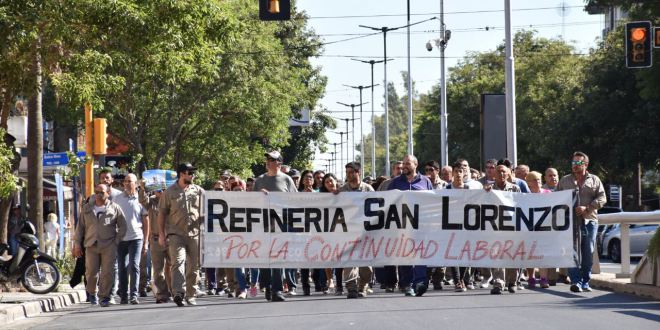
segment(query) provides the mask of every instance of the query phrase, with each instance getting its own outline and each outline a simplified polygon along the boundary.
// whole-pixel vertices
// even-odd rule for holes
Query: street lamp
[[[440,38],[427,41],[426,48],[428,51],[432,51],[434,44],[440,51],[441,72],[440,95],[440,109],[441,151],[441,166],[448,166],[448,153],[447,112],[445,64],[445,49],[451,36],[451,30],[445,30],[443,6],[443,1],[441,0],[440,23],[441,24],[440,31]]]
[[[362,109],[362,105],[367,103],[363,103],[360,100],[360,104],[356,105],[357,104],[348,104],[340,102],[337,102],[338,104],[343,105],[349,107],[351,107],[352,119],[351,118],[352,124],[352,144],[351,148],[352,152],[352,160],[355,161],[355,154],[354,156],[355,149],[355,145],[354,147],[355,141],[354,137],[355,131],[355,126],[354,124],[356,119],[355,118],[354,113],[355,107],[359,105],[361,109]],[[360,114],[362,114],[362,110],[361,111],[360,109]],[[360,116],[360,122],[362,117],[363,116]],[[362,127],[361,129],[361,134],[362,132]]]
[[[361,157],[361,163],[365,166],[364,140],[363,127],[363,119],[362,121],[363,116],[362,114],[363,110],[362,105],[368,103],[363,103],[362,100],[362,90],[365,88],[372,88],[376,85],[371,84],[373,85],[367,86],[360,85],[358,86],[344,85],[344,86],[356,89],[359,89],[360,101],[360,127],[361,147],[361,151],[360,149]],[[373,115],[373,103],[372,105],[372,117]],[[373,173],[373,169],[372,167],[372,171]],[[377,83],[376,86],[378,85]]]
[[[372,155],[371,164],[372,176],[377,177],[376,171],[375,158],[376,135],[374,105],[375,107],[374,98],[374,87],[379,84],[374,85],[374,64],[378,63],[382,63],[386,61],[391,61],[394,59],[386,59],[377,61],[373,60],[368,61],[351,58],[351,60],[357,61],[363,63],[370,64],[371,72],[371,113],[372,135]],[[386,166],[389,167],[389,165]]]
[[[385,122],[385,141],[386,161],[386,165],[385,169],[387,178],[390,176],[390,168],[389,164],[390,160],[389,149],[389,137],[388,100],[387,61],[384,61],[384,89],[385,91],[384,96]],[[414,23],[392,28],[386,27],[374,27],[363,25],[359,25],[359,27],[367,28],[373,30],[377,31],[381,31],[383,34],[384,48],[383,46],[384,53],[383,60],[387,59],[387,32],[397,30],[401,28],[407,27],[415,25],[431,20],[436,19],[436,17],[432,17],[432,18]]]

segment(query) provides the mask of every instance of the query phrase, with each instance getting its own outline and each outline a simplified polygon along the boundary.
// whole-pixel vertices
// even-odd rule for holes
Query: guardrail
[[[629,227],[633,224],[660,224],[660,210],[649,212],[622,212],[618,213],[602,214],[598,216],[599,220],[599,224],[620,224],[621,242],[621,273],[616,274],[616,278],[628,278],[631,276],[630,267],[630,244]]]

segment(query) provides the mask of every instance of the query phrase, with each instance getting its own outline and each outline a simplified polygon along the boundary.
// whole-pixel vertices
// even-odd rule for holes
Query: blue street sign
[[[66,152],[59,152],[57,153],[45,153],[43,157],[43,166],[65,166],[68,164],[69,160],[67,156]],[[86,153],[83,151],[77,152],[77,157],[85,157]]]

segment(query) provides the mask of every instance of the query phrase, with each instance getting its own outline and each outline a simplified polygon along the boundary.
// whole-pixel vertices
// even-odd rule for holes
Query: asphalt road
[[[296,296],[285,302],[275,303],[266,302],[262,295],[242,301],[216,296],[200,298],[197,306],[178,307],[174,304],[155,304],[153,298],[143,298],[140,305],[115,305],[107,308],[91,307],[87,304],[82,304],[67,310],[13,323],[11,328],[58,329],[103,329],[107,328],[132,329],[202,329],[214,327],[225,329],[266,329],[276,327],[288,329],[437,329],[447,326],[453,329],[525,329],[651,329],[656,330],[660,328],[660,302],[639,298],[635,296],[596,290],[590,293],[573,294],[565,284],[547,289],[524,290],[514,294],[490,295],[489,290],[481,289],[457,294],[452,290],[430,291],[422,297],[405,297],[401,294],[385,293],[380,290],[366,298],[349,300],[344,297],[316,294],[309,297]]]

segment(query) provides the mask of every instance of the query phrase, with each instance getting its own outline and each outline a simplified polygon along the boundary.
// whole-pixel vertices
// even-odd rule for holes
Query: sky
[[[351,118],[350,107],[345,107],[336,103],[359,104],[359,91],[343,85],[371,85],[371,66],[350,59],[383,60],[383,34],[367,35],[376,32],[359,26],[364,25],[378,27],[399,27],[407,24],[407,0],[297,0],[297,8],[307,13],[310,17],[308,24],[322,39],[326,44],[322,55],[311,60],[313,64],[322,68],[322,72],[328,79],[325,95],[317,107],[327,108],[335,118]],[[604,15],[590,15],[584,12],[584,0],[511,0],[512,18],[512,34],[521,29],[537,31],[537,36],[549,38],[562,38],[574,46],[578,52],[585,53],[599,41],[604,27]],[[445,52],[447,72],[469,53],[493,50],[504,41],[504,0],[444,0],[444,18],[446,29],[451,30],[452,34]],[[440,51],[435,47],[430,53],[426,48],[426,42],[440,37],[440,0],[410,0],[411,23],[438,18],[410,27],[411,74],[417,93],[425,93],[440,82]],[[387,80],[394,83],[399,95],[404,95],[404,82],[400,72],[408,69],[406,27],[387,34],[387,57],[395,59],[387,64]],[[383,64],[375,64],[374,69],[374,84],[380,84],[374,91],[374,110],[377,115],[383,115]],[[371,131],[371,104],[366,104],[363,109],[368,115],[363,116],[363,128],[365,135]],[[314,169],[324,169],[330,154],[320,154],[317,149]],[[340,143],[339,134],[327,133],[330,143]],[[371,100],[371,91],[364,90],[363,103]],[[355,139],[359,142],[360,121],[356,121]],[[337,124],[344,131],[344,120]],[[364,151],[370,155],[370,148]]]

